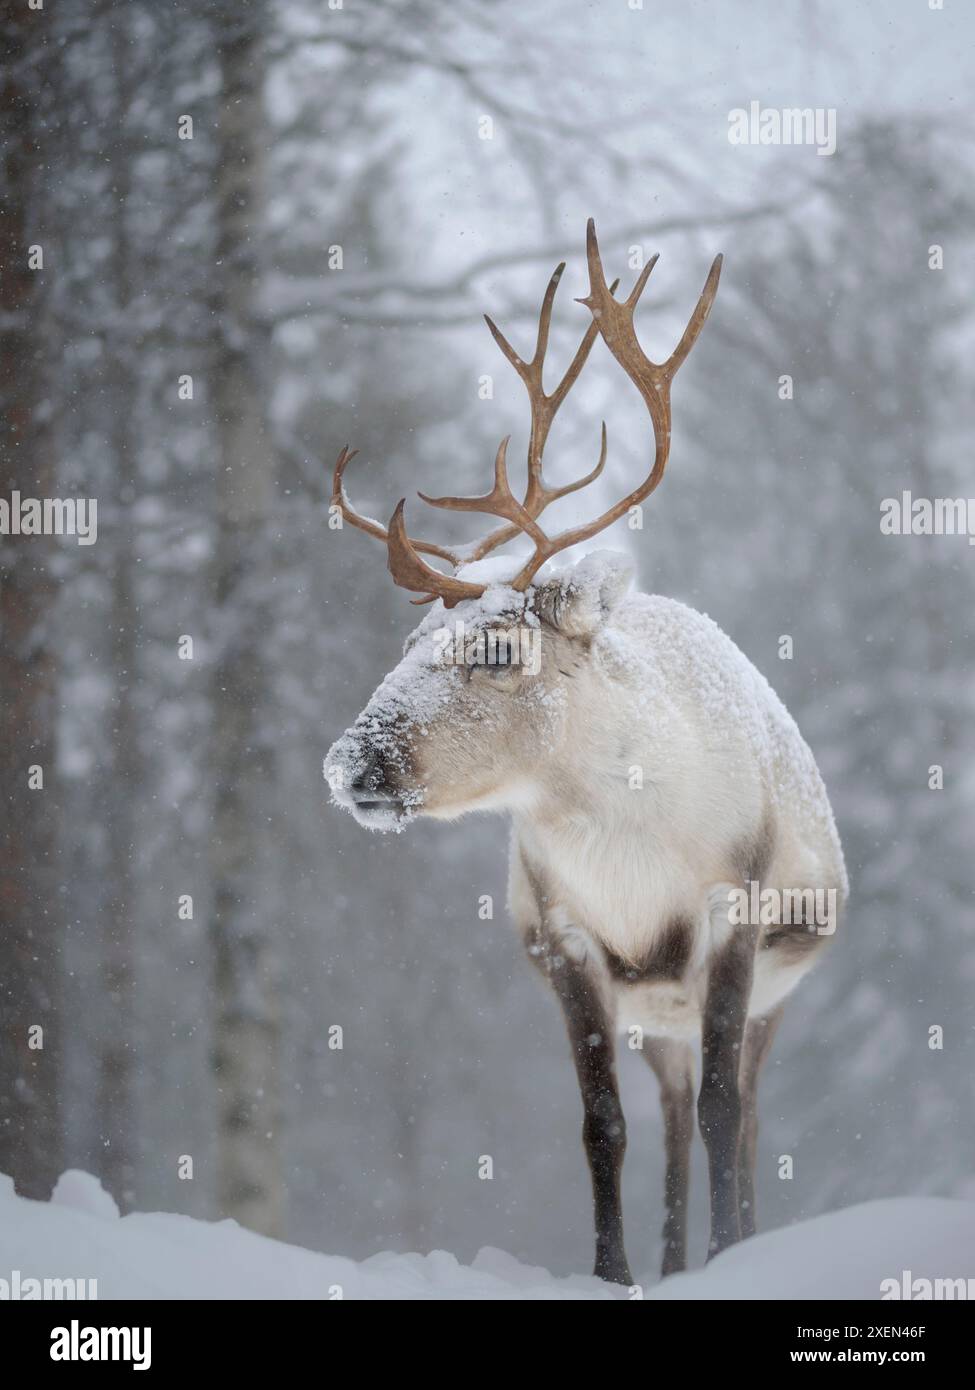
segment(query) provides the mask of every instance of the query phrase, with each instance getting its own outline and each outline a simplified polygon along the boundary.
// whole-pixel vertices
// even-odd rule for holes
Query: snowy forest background
[[[880,500],[908,488],[925,497],[973,495],[973,11],[919,0],[756,4],[740,0],[455,0],[61,1],[42,10],[5,6],[0,112],[4,178],[0,252],[0,495],[98,497],[98,543],[0,538],[0,1168],[41,1197],[67,1165],[97,1172],[123,1206],[223,1216],[343,1255],[444,1246],[465,1259],[486,1243],[562,1272],[587,1268],[592,1237],[579,1099],[559,1014],[505,920],[506,825],[487,818],[373,837],[328,805],[321,758],[390,666],[416,616],[368,538],[327,528],[330,467],[345,442],[360,448],[349,488],[368,513],[386,518],[402,494],[483,491],[499,437],[527,433],[522,390],[479,319],[487,310],[517,345],[530,343],[541,293],[557,260],[569,260],[550,357],[565,361],[584,329],[584,222],[595,215],[607,269],[631,283],[630,248],[663,253],[641,310],[643,343],[658,356],[675,343],[716,250],[726,257],[715,312],[676,388],[672,463],[638,533],[619,526],[603,542],[632,550],[643,584],[709,611],[775,685],[813,746],[832,796],[854,886],[846,932],[792,1002],[764,1078],[757,1200],[765,1228],[876,1195],[971,1194],[975,1181],[972,660],[975,556],[963,538],[881,536]],[[549,469],[557,481],[589,470],[603,415],[611,438],[602,505],[645,473],[650,431],[636,394],[600,343],[552,435]],[[648,1268],[662,1215],[663,1155],[654,1080],[637,1056],[620,1064],[631,1135],[623,1186],[635,1267]],[[837,108],[837,152],[730,145],[727,112],[750,103]],[[695,1250],[703,1256],[706,1191],[695,1152]],[[44,1051],[27,1050],[26,1028],[44,1025]],[[594,503],[570,498],[561,515],[579,520]],[[781,1153],[795,1156],[795,1179],[778,1180]],[[494,1156],[494,1181],[478,1180],[479,1155]],[[944,765],[944,791],[928,790],[930,765]],[[478,919],[480,895],[494,895],[494,921]],[[43,246],[43,271],[28,270],[29,245]],[[44,790],[27,789],[32,764],[44,767]]]

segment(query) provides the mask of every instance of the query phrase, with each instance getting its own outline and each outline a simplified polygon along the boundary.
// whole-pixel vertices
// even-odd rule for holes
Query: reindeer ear
[[[628,557],[618,552],[598,551],[587,556],[572,569],[554,577],[536,590],[535,608],[542,617],[569,637],[580,637],[593,634],[609,617],[628,591],[633,577],[633,566]]]

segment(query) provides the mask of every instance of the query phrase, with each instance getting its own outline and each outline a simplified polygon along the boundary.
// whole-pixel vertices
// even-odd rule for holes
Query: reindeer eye
[[[518,664],[518,655],[516,647],[506,639],[492,637],[479,645],[477,652],[469,666],[469,671],[479,671],[489,676],[507,672]]]

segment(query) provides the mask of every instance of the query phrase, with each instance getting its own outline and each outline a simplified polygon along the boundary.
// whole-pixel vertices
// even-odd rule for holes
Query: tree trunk
[[[133,1205],[135,1174],[134,1074],[137,1045],[134,1012],[135,964],[135,877],[137,796],[141,782],[138,729],[133,692],[137,678],[138,648],[138,614],[132,521],[123,513],[113,543],[111,618],[108,652],[113,682],[113,696],[109,709],[109,754],[105,809],[108,852],[108,902],[100,939],[100,973],[107,1013],[98,1037],[96,1114],[99,1143],[98,1177],[123,1207]],[[112,365],[112,458],[118,498],[138,491],[136,479],[137,460],[132,414],[138,391],[133,366],[135,344],[127,339],[134,279],[133,248],[127,224],[133,151],[127,135],[134,80],[124,15],[117,15],[111,31],[118,137],[112,149],[115,176],[113,181],[114,251],[112,263],[116,315],[123,337]]]
[[[46,537],[0,536],[0,1045],[0,1171],[12,1176],[21,1194],[46,1198],[59,1171],[62,1140],[59,1103],[61,1036],[58,1017],[61,939],[57,872],[58,787],[55,764],[57,670],[51,629],[56,583],[50,564],[57,541]],[[44,271],[28,268],[28,245],[43,244],[37,215],[39,184],[45,169],[38,111],[45,59],[38,56],[38,16],[24,5],[12,8],[1,23],[7,51],[0,86],[0,146],[4,151],[6,206],[0,277],[0,495],[9,501],[12,490],[37,499],[52,495],[55,476],[41,381],[46,362],[41,315]],[[43,787],[29,788],[30,768],[39,768]]]
[[[215,346],[211,383],[217,435],[215,597],[217,612],[217,657],[214,670],[212,772],[214,801],[210,846],[213,893],[211,936],[214,967],[214,1060],[218,1089],[217,1184],[220,1213],[268,1235],[280,1233],[283,1205],[279,1143],[278,1076],[279,1026],[270,925],[265,918],[255,871],[271,758],[262,723],[267,716],[267,526],[273,486],[273,455],[264,431],[260,384],[253,369],[258,347],[251,313],[259,237],[258,156],[262,118],[260,33],[257,18],[246,11],[221,23],[218,47],[222,78],[218,139],[218,237],[214,317],[221,335]]]

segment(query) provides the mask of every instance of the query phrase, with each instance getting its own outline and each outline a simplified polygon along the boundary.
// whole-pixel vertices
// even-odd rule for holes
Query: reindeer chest
[[[672,953],[676,922],[692,920],[698,913],[699,882],[667,835],[619,832],[588,841],[583,837],[556,837],[546,846],[547,874],[554,900],[561,904],[576,924],[586,930],[612,955],[635,966],[657,952]]]
[[[562,840],[546,847],[543,917],[555,949],[587,963],[601,977],[605,993],[614,1001],[617,1030],[626,1036],[634,1028],[654,1036],[693,1038],[699,1030],[706,969],[707,919],[698,884],[669,845],[645,836],[635,843],[624,835],[613,841],[585,844]]]

